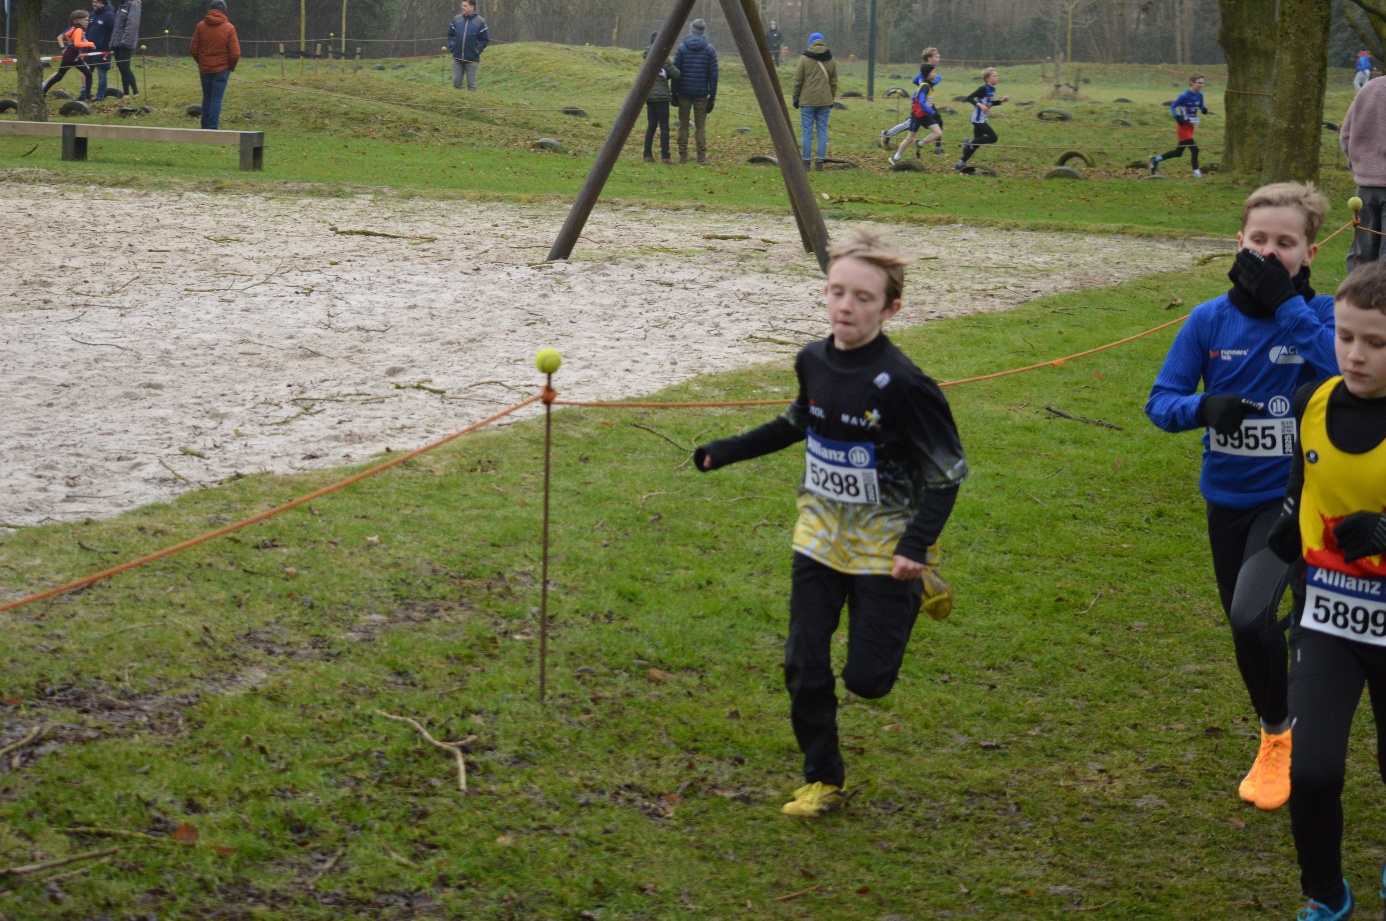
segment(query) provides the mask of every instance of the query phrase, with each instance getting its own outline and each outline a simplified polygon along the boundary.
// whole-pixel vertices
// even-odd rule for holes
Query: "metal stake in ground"
[[[545,410],[544,471],[543,488],[543,514],[541,564],[540,647],[539,701],[545,702],[546,692],[547,637],[548,619],[547,605],[548,585],[551,462],[551,435],[552,403],[557,394],[552,385],[552,377],[561,365],[561,354],[554,348],[544,348],[535,355],[535,367],[546,375],[543,399]]]

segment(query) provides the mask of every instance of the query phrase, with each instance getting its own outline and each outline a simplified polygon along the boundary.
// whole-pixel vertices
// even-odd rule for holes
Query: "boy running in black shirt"
[[[949,616],[953,590],[937,573],[939,538],[968,469],[950,409],[938,385],[923,373],[882,334],[882,324],[900,310],[906,258],[877,235],[862,231],[832,248],[825,291],[831,335],[802,349],[795,362],[799,396],[779,418],[737,437],[711,443],[695,451],[695,464],[702,472],[774,452],[806,440],[806,473],[799,487],[785,672],[794,732],[804,756],[805,784],[782,809],[789,816],[814,817],[843,807],[845,769],[838,743],[835,679],[831,667],[831,642],[845,603],[849,611],[847,662],[841,675],[846,689],[864,698],[882,698],[894,685],[915,620],[922,606],[935,620]]]

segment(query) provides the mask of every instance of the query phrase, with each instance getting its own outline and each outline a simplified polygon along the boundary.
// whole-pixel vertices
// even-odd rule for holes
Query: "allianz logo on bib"
[[[848,452],[828,447],[815,438],[810,438],[807,443],[808,450],[813,454],[827,461],[840,465],[848,462]]]
[[[1310,581],[1314,584],[1337,589],[1359,595],[1367,595],[1381,597],[1383,593],[1383,582],[1377,579],[1363,578],[1357,578],[1332,570],[1314,567]]]
[[[1305,359],[1299,354],[1294,346],[1275,346],[1269,350],[1269,359],[1273,364],[1282,365],[1301,365],[1305,363]]]
[[[1292,408],[1291,401],[1286,397],[1282,395],[1276,395],[1267,402],[1267,409],[1270,415],[1277,417],[1285,416],[1289,414]]]

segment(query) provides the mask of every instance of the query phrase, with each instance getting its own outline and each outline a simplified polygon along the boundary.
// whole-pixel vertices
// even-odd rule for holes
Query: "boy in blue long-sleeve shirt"
[[[1312,185],[1281,183],[1261,187],[1246,200],[1229,292],[1195,308],[1175,339],[1154,384],[1145,411],[1153,423],[1169,433],[1205,428],[1200,490],[1205,498],[1209,538],[1220,600],[1232,628],[1237,664],[1261,724],[1261,744],[1253,766],[1239,786],[1240,799],[1268,811],[1288,800],[1291,732],[1287,698],[1288,649],[1276,612],[1288,584],[1299,598],[1304,582],[1268,548],[1268,535],[1280,512],[1297,432],[1290,399],[1301,385],[1337,374],[1332,296],[1316,296],[1308,284],[1310,265],[1318,249],[1315,241],[1329,203]]]
[[[1199,116],[1208,114],[1202,91],[1205,83],[1204,75],[1200,73],[1190,77],[1189,89],[1182,93],[1170,106],[1170,111],[1176,122],[1177,147],[1163,154],[1154,155],[1149,158],[1151,176],[1157,175],[1159,163],[1167,159],[1182,157],[1185,148],[1190,151],[1192,171],[1195,177],[1201,177],[1202,173],[1199,167],[1199,149],[1194,139],[1194,131],[1199,123]]]

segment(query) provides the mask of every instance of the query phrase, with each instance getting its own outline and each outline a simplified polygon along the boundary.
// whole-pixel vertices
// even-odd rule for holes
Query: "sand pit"
[[[606,208],[594,215],[570,264],[540,265],[566,212],[562,207],[379,198],[313,199],[135,191],[0,182],[0,209],[7,217],[11,259],[0,265],[0,524],[27,525],[110,515],[242,472],[289,472],[362,461],[379,450],[416,447],[532,394],[541,382],[530,358],[542,346],[557,346],[566,356],[557,384],[568,398],[605,399],[645,394],[694,375],[789,356],[797,344],[825,334],[820,277],[788,218]],[[1011,307],[1041,294],[1113,283],[1180,267],[1225,244],[958,228],[900,228],[898,242],[923,259],[913,273],[900,323]]]

